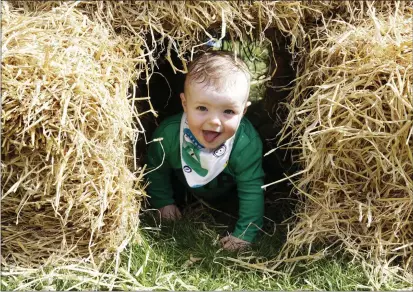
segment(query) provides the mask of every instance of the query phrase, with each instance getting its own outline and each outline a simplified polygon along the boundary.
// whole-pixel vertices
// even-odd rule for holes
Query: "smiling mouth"
[[[211,143],[216,140],[216,139],[221,133],[219,132],[204,130],[201,132],[203,133],[203,137],[206,142]]]

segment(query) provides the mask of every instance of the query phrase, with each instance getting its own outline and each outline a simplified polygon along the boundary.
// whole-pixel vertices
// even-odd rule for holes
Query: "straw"
[[[270,268],[275,269],[290,259],[314,259],[312,251],[315,246],[330,247],[339,245],[362,262],[376,288],[391,275],[412,279],[412,159],[412,147],[411,11],[404,1],[276,1],[270,2],[196,1],[88,1],[6,2],[2,1],[2,75],[3,79],[2,96],[2,177],[3,181],[2,242],[6,260],[29,266],[77,255],[89,257],[88,261],[96,260],[97,251],[104,250],[102,258],[110,254],[118,254],[138,228],[139,198],[144,194],[139,183],[143,171],[133,173],[132,151],[139,156],[139,149],[130,149],[137,139],[136,134],[145,132],[137,118],[135,127],[131,121],[143,114],[129,103],[136,100],[150,101],[150,92],[143,97],[136,96],[134,81],[144,77],[148,83],[163,52],[175,72],[186,72],[186,64],[210,42],[225,39],[262,42],[272,34],[272,27],[286,38],[298,74],[287,105],[289,116],[280,135],[280,144],[288,145],[296,162],[302,165],[301,174],[290,179],[302,201],[297,210],[294,223],[283,251]],[[174,64],[170,56],[173,50],[178,54],[179,64]],[[128,101],[128,90],[131,86],[134,91]],[[157,111],[150,105],[150,114]]]
[[[131,240],[139,225],[138,216],[142,195],[139,172],[133,173],[132,143],[136,130],[132,123],[134,111],[129,100],[128,88],[136,82],[137,72],[133,69],[141,60],[132,58],[128,41],[114,34],[105,24],[90,20],[76,8],[76,4],[65,4],[52,10],[27,12],[15,9],[3,1],[2,8],[2,188],[2,260],[25,267],[32,267],[82,257],[97,265],[104,259],[121,251],[125,240]]]
[[[325,246],[335,243],[364,263],[367,275],[377,289],[395,271],[405,279],[412,281],[413,243],[413,141],[411,135],[413,124],[412,69],[412,52],[411,11],[408,7],[395,3],[381,10],[366,2],[367,10],[362,18],[356,15],[347,18],[353,22],[337,19],[328,19],[321,25],[310,27],[307,37],[308,55],[304,55],[299,59],[298,76],[295,87],[290,95],[291,100],[289,117],[280,135],[280,144],[287,139],[292,141],[291,150],[298,154],[297,160],[302,166],[301,176],[292,183],[304,203],[297,208],[294,228],[289,232],[286,246],[282,257],[288,258],[306,249],[310,255],[313,246]]]

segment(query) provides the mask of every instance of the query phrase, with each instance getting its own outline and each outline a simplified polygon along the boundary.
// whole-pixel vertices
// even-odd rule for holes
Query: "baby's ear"
[[[187,110],[187,103],[184,93],[180,93],[181,102],[183,107],[184,112],[188,111]]]
[[[251,104],[251,102],[249,101],[247,101],[244,109],[243,115],[245,115],[246,111],[247,113],[247,109]]]

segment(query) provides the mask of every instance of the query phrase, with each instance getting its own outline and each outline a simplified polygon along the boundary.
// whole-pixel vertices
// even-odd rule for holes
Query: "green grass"
[[[152,252],[155,256],[146,266],[144,270],[136,279],[146,286],[153,286],[157,283],[163,285],[165,289],[174,290],[301,290],[358,290],[369,284],[360,268],[343,259],[336,259],[332,261],[327,259],[297,268],[296,274],[290,275],[281,275],[272,273],[268,271],[260,271],[243,268],[227,258],[240,258],[247,262],[249,257],[256,261],[274,258],[277,254],[282,243],[283,236],[282,231],[277,232],[271,236],[266,234],[254,245],[250,251],[240,253],[228,252],[221,250],[217,238],[223,228],[217,227],[213,228],[209,225],[205,224],[205,220],[197,220],[191,217],[178,222],[168,223],[159,230],[148,229],[144,231],[147,241],[153,243],[151,247]],[[132,250],[133,258],[130,272],[135,273],[140,267],[145,255],[145,247],[133,246]],[[188,266],[186,264],[191,257],[199,259]],[[170,275],[169,281],[165,281],[164,275]]]
[[[219,244],[219,235],[225,231],[226,227],[216,222],[211,214],[192,214],[177,222],[163,222],[161,227],[154,211],[147,211],[142,216],[141,233],[142,241],[140,245],[134,244],[128,247],[121,255],[121,264],[115,277],[114,263],[110,262],[97,274],[91,270],[73,271],[62,268],[51,267],[35,273],[11,276],[2,276],[1,290],[11,290],[15,289],[28,290],[54,289],[59,290],[134,290],[152,289],[163,290],[329,290],[373,290],[360,264],[351,262],[339,253],[311,263],[299,263],[291,274],[280,274],[242,267],[233,259],[251,263],[265,261],[276,257],[285,237],[285,230],[279,229],[273,235],[265,235],[248,251],[240,253],[223,251]],[[398,281],[387,281],[380,290],[402,289],[412,285]]]

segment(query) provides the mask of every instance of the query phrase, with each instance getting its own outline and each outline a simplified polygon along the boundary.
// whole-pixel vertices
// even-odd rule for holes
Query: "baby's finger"
[[[176,206],[175,208],[174,217],[178,218],[176,219],[181,219],[182,217],[182,215],[180,211]]]
[[[242,243],[244,244],[240,244],[238,247],[238,248],[240,251],[244,251],[248,248],[249,244]]]
[[[162,217],[167,220],[171,220],[173,216],[168,210],[167,210],[163,212]]]
[[[164,209],[162,213],[162,217],[167,220],[174,220],[175,218],[175,213],[173,209],[172,210],[168,208],[166,209]]]
[[[237,249],[236,244],[235,246],[234,242],[230,241],[228,241],[224,244],[223,248],[228,251],[233,251]]]
[[[228,236],[226,236],[224,237],[220,240],[220,242],[223,246],[224,245],[230,240],[230,237]]]

